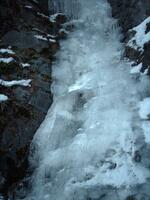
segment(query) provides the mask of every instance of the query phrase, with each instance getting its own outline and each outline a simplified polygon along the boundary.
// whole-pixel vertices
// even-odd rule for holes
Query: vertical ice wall
[[[80,4],[79,0],[49,0],[49,9],[51,12],[58,13],[63,13],[67,15],[68,17],[73,18],[78,18],[79,10],[79,4]]]
[[[31,193],[29,192],[24,200],[125,200],[130,199],[145,200],[149,200],[149,194],[150,182],[146,182],[150,178],[149,171],[139,162],[134,162],[134,156],[139,144],[145,144],[140,120],[138,114],[138,109],[137,105],[145,88],[149,88],[149,80],[142,78],[135,78],[131,79],[129,75],[129,64],[121,59],[123,49],[120,43],[120,34],[116,26],[116,21],[110,17],[110,7],[106,0],[82,0],[78,1],[72,0],[51,0],[50,3],[55,12],[62,12],[73,18],[79,17],[79,25],[70,35],[67,40],[61,42],[61,51],[57,54],[57,58],[53,66],[53,79],[52,90],[54,98],[53,104],[50,109],[44,121],[38,130],[33,140],[33,146],[35,150],[30,158],[32,163],[35,167],[34,175],[31,178],[32,184]],[[138,195],[138,198],[133,198],[133,194]],[[148,197],[144,198],[148,193]]]

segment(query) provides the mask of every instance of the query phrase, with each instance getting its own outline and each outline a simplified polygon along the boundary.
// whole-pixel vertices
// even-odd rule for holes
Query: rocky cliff
[[[59,31],[61,27],[61,23],[66,20],[64,16],[56,16],[55,20],[51,21],[47,15],[48,11],[47,1],[25,0],[0,0],[0,27],[1,25],[0,34],[0,193],[4,193],[7,200],[7,192],[9,188],[23,178],[27,172],[28,160],[28,154],[30,143],[36,130],[44,118],[53,100],[50,88],[52,79],[51,76],[51,64],[55,58],[55,54],[59,47],[59,39],[65,35]]]
[[[126,45],[125,52],[126,56],[133,61],[135,61],[133,65],[138,66],[140,72],[143,73],[150,75],[150,71],[149,67],[150,65],[150,35],[149,37],[150,31],[150,18],[149,20],[150,12],[150,0],[121,0],[123,1],[117,0],[109,0],[109,2],[112,8],[112,13],[113,17],[117,18],[120,26],[121,26],[123,31],[124,37],[125,47]]]
[[[3,193],[7,200],[7,197],[8,190],[16,184],[27,174],[29,146],[36,130],[42,122],[53,99],[50,88],[52,80],[51,75],[51,65],[55,58],[55,54],[59,48],[59,40],[65,37],[65,32],[61,31],[61,24],[65,22],[66,18],[63,16],[55,16],[56,20],[49,20],[48,13],[48,5],[47,0],[1,0],[0,3],[0,64],[0,193]],[[148,18],[150,15],[150,0],[109,0],[112,7],[112,11],[113,17],[117,18],[124,34],[125,52],[127,57],[134,61],[135,66],[140,65],[139,71],[150,75],[149,65],[150,67],[150,45],[149,41],[144,41],[142,49],[135,38],[139,35],[138,31],[142,29],[146,38],[150,31],[150,22]]]

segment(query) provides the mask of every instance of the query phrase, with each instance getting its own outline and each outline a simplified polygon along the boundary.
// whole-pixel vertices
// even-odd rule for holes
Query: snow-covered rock
[[[11,54],[15,54],[15,52],[10,49],[0,49],[0,54],[6,54],[4,53]]]
[[[30,87],[31,86],[30,82],[31,84],[31,79],[23,80],[17,80],[7,81],[0,79],[0,85],[7,87],[18,86],[26,86]]]
[[[28,63],[21,63],[21,66],[24,68],[32,66]]]
[[[132,29],[131,30],[131,31],[135,31],[135,34],[133,38],[131,38],[131,41],[130,39],[127,45],[128,46],[135,49],[140,51],[143,52],[144,50],[144,45],[148,42],[150,41],[150,32],[146,32],[148,22],[149,24],[150,22],[150,17],[149,17],[145,19],[141,24],[137,26]]]
[[[130,73],[131,74],[137,74],[141,72],[142,71],[140,71],[142,67],[142,63],[140,63],[140,64],[131,68]]]
[[[8,99],[8,97],[6,95],[0,94],[0,102],[7,101]]]
[[[7,63],[7,64],[14,61],[14,58],[10,57],[8,58],[0,58],[0,63]]]

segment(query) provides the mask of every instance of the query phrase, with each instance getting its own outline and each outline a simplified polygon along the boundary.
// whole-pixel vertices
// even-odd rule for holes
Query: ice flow
[[[134,157],[138,147],[137,142],[139,136],[144,142],[144,135],[140,127],[141,123],[138,111],[138,102],[142,99],[142,94],[148,87],[149,82],[146,78],[142,77],[138,79],[129,74],[130,69],[130,65],[126,60],[122,60],[123,48],[120,42],[120,32],[116,21],[111,16],[111,10],[109,5],[106,0],[81,0],[80,3],[76,1],[51,1],[57,8],[57,12],[65,12],[69,14],[68,10],[71,5],[71,15],[75,16],[78,11],[78,19],[76,22],[75,30],[69,36],[67,40],[61,42],[61,49],[57,55],[57,60],[53,65],[53,79],[52,90],[54,97],[53,105],[51,106],[45,119],[38,130],[33,140],[34,152],[30,157],[31,163],[36,169],[32,177],[32,191],[25,199],[44,200],[98,200],[102,199],[111,200],[122,200],[126,195],[131,193],[136,186],[144,184],[149,176],[148,170],[141,163],[135,162]],[[78,6],[74,7],[72,5],[78,3]]]

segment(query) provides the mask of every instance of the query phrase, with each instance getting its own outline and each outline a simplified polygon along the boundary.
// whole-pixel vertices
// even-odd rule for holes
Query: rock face
[[[150,1],[148,0],[121,0],[123,1],[117,0],[108,0],[110,4],[112,7],[112,11],[113,17],[117,18],[119,21],[119,23],[122,27],[125,35],[127,34],[128,30],[136,26],[141,23],[144,19],[150,15]]]
[[[27,158],[31,141],[36,130],[44,118],[52,102],[52,96],[50,88],[52,80],[51,75],[51,65],[55,54],[59,47],[59,30],[61,27],[61,23],[51,22],[46,14],[48,13],[47,1],[39,0],[39,2],[34,0],[0,0],[0,27],[1,25],[0,34],[0,94],[4,94],[8,97],[7,101],[0,102],[0,193],[3,193],[7,200],[7,193],[9,188],[20,180],[25,176],[28,164]],[[13,84],[10,86],[2,84],[1,80],[7,81],[30,80],[31,83],[27,85],[19,84]],[[11,59],[12,61],[6,63],[6,59]],[[63,22],[65,21],[64,15],[62,16]]]
[[[135,62],[135,66],[137,64],[143,63],[142,64],[141,72],[145,72],[146,74],[150,75],[150,69],[149,71],[150,61],[150,40],[148,43],[148,41],[144,44],[143,51],[139,48],[136,49],[131,46],[128,45],[129,41],[133,38],[133,40],[136,33],[135,31],[130,30],[139,25],[147,18],[150,16],[150,0],[121,0],[123,1],[117,0],[108,0],[110,4],[112,7],[112,11],[113,17],[117,18],[119,22],[119,25],[122,27],[124,36],[124,41],[126,45],[126,48],[125,53],[127,57]],[[150,31],[149,25],[150,23],[147,23],[147,27],[145,31],[145,33],[149,33]]]

